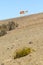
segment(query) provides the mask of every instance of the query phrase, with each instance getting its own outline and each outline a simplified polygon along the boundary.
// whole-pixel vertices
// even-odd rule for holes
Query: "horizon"
[[[19,18],[20,18],[24,17],[29,16],[40,14],[43,14],[43,12],[39,12],[41,13],[35,13],[28,15],[21,16],[15,17],[8,18],[0,20],[1,21],[13,19],[16,18],[14,19]]]
[[[43,0],[39,1],[40,0],[36,1],[38,0],[34,1],[34,0],[29,1],[21,0],[23,1],[17,0],[19,1],[15,0],[17,1],[11,0],[6,0],[8,1],[4,0],[3,1],[1,0],[0,3],[0,20],[10,19],[11,18],[15,18],[19,17],[26,16],[39,13],[43,12]],[[21,10],[25,10],[24,11],[28,10],[28,13],[21,15],[19,14]]]

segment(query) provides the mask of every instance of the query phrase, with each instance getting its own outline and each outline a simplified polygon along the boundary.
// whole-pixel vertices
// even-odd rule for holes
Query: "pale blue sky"
[[[25,15],[30,15],[31,14],[43,12],[43,0],[0,0],[0,20],[12,18],[20,16],[19,12],[22,10],[28,10],[28,14]]]

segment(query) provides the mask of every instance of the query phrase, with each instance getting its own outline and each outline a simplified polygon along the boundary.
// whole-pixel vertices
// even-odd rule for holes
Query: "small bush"
[[[5,24],[2,24],[1,29],[6,30],[7,29]]]
[[[7,23],[9,24],[4,24],[0,25],[0,30],[5,29],[3,30],[9,31],[14,29],[19,26],[18,25],[18,24],[12,21],[10,22]]]
[[[18,25],[18,24],[12,21],[10,22],[7,23],[9,24],[4,24],[0,25],[0,36],[2,36],[6,34],[8,30],[9,31],[14,29],[19,26]]]
[[[12,21],[8,23],[7,26],[7,30],[9,31],[15,29],[15,22]]]
[[[4,30],[0,30],[0,36],[2,36],[8,33]]]
[[[16,50],[16,56],[15,54],[14,59],[18,58],[23,57],[31,53],[31,48],[26,48],[28,47],[24,48],[21,50],[20,48],[17,52]]]

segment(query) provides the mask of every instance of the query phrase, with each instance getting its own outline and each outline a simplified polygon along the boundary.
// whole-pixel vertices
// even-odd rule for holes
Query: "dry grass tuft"
[[[16,51],[16,56],[15,54],[14,59],[26,56],[31,53],[32,49],[31,51],[31,48],[26,47],[22,49],[18,49],[20,50]]]

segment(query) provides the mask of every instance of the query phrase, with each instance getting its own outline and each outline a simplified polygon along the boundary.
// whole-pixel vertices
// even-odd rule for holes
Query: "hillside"
[[[37,13],[39,14],[35,14],[27,16],[15,18],[11,19],[5,20],[0,21],[0,25],[4,23],[5,24],[6,24],[10,21],[14,21],[14,22],[18,23],[19,26],[15,29],[11,31],[7,32],[9,33],[1,37],[0,38],[0,65],[43,65],[43,13]],[[13,53],[19,49],[25,48],[23,47],[28,47],[34,49],[35,51],[31,53],[26,56],[20,58],[14,59],[13,58]],[[30,44],[30,42],[31,42],[31,43]]]

